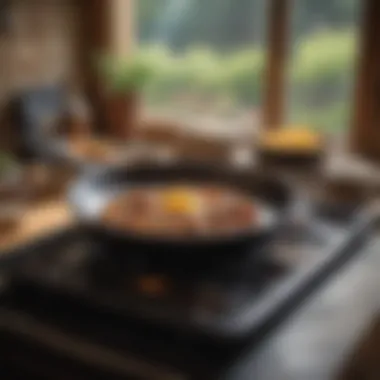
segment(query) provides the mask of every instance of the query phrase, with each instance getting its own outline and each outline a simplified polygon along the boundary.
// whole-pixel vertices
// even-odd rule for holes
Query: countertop
[[[37,202],[33,202],[27,206],[25,212],[22,217],[15,226],[8,230],[2,231],[0,235],[0,256],[9,255],[15,250],[23,246],[40,238],[44,238],[48,235],[62,229],[68,228],[69,226],[74,224],[74,218],[63,196],[45,199]]]
[[[380,235],[377,231],[376,236],[362,248],[362,252],[353,259],[336,274],[290,318],[258,349],[244,356],[230,372],[226,378],[230,380],[244,379],[267,380],[372,380],[380,378],[380,328],[372,329],[377,320],[380,307]],[[370,350],[368,340],[377,341],[377,345],[371,344]],[[379,331],[378,335],[374,336],[375,331]]]

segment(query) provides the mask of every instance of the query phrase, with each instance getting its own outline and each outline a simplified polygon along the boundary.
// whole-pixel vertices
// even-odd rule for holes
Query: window
[[[181,115],[180,119],[186,121],[197,115],[211,114],[221,116],[222,124],[229,116],[244,115],[252,128],[252,119],[257,120],[257,115],[263,114],[263,127],[274,127],[286,124],[304,124],[326,131],[339,132],[352,125],[354,129],[348,138],[352,147],[357,151],[368,153],[368,144],[376,145],[377,136],[378,82],[379,68],[378,29],[376,19],[380,6],[377,0],[143,0],[114,0],[109,2],[99,1],[99,10],[91,19],[91,36],[101,30],[103,47],[118,54],[125,54],[137,42],[143,54],[150,55],[160,73],[158,80],[147,91],[145,103],[149,111]],[[109,23],[108,8],[115,9],[126,18],[119,17]],[[99,49],[99,43],[94,41],[84,54],[89,60],[93,49]],[[132,6],[132,12],[120,11],[121,5],[126,3]],[[358,62],[358,41],[359,33],[362,40]],[[106,28],[98,28],[97,18],[101,19]],[[288,14],[292,16],[292,22],[288,22]],[[352,124],[350,118],[353,113],[354,117]],[[134,23],[135,31],[130,30]]]
[[[262,102],[262,81],[265,61],[267,6],[267,0],[138,0],[138,38],[141,51],[146,54],[150,54],[159,71],[157,79],[147,93],[148,108],[157,112],[176,113],[182,116],[187,113],[188,117],[196,115],[219,115],[225,121],[227,116],[251,115],[246,120],[259,119]],[[352,112],[352,98],[355,75],[361,0],[292,0],[290,40],[287,75],[285,118],[286,124],[303,124],[330,132],[342,131],[349,125]]]
[[[287,72],[288,83],[286,91],[286,115],[288,123],[305,124],[329,132],[341,132],[350,126],[353,109],[353,93],[357,59],[358,35],[362,0],[293,0],[289,65]]]
[[[142,54],[149,54],[158,71],[157,78],[145,95],[150,112],[160,112],[179,115],[182,120],[185,113],[186,119],[197,118],[196,124],[202,128],[200,117],[207,121],[207,126],[211,128],[212,122],[216,117],[216,126],[231,121],[237,129],[238,122],[251,128],[254,120],[258,121],[260,113],[262,94],[262,82],[265,60],[266,0],[138,0],[138,30],[139,46]]]

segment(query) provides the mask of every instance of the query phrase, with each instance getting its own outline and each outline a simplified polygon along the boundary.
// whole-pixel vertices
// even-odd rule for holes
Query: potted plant
[[[140,98],[142,92],[144,88],[150,81],[153,75],[153,71],[147,60],[137,55],[130,58],[118,59],[114,57],[106,57],[102,62],[101,69],[105,87],[106,95],[106,109],[107,129],[111,136],[124,139],[129,139],[139,120]]]

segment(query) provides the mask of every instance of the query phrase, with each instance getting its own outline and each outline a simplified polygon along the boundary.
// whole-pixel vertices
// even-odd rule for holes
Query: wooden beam
[[[288,49],[288,43],[290,32],[290,24],[291,0],[269,0],[268,21],[267,53],[266,70],[264,77],[264,82],[263,123],[266,128],[280,127],[283,123],[285,104],[284,99],[286,80],[286,65]]]
[[[107,13],[108,13],[108,0],[93,0],[89,2],[85,0],[81,0],[76,3],[77,16],[76,19],[76,37],[77,77],[77,81],[81,83],[85,87],[94,85],[94,80],[96,76],[96,69],[95,64],[96,56],[107,51],[110,38]]]
[[[96,64],[96,59],[98,55],[108,52],[111,39],[110,28],[110,19],[109,15],[110,0],[81,0],[72,2],[76,5],[77,13],[77,28],[76,33],[78,37],[76,41],[77,71],[74,80],[74,86],[82,88],[92,106],[95,114],[96,128],[99,130],[104,123],[104,93],[101,82],[98,75]]]
[[[360,53],[358,66],[354,108],[353,123],[350,142],[351,148],[356,152],[373,159],[380,160],[380,37],[380,25],[379,21],[380,11],[380,1],[376,0],[363,0],[363,14],[360,45]]]
[[[112,54],[119,57],[127,57],[132,53],[135,42],[134,17],[134,4],[136,0],[110,0],[110,28],[111,38],[110,49]]]

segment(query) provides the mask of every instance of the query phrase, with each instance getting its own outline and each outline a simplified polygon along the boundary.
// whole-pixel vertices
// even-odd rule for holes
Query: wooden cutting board
[[[22,246],[37,239],[53,233],[58,230],[67,228],[74,223],[74,219],[66,202],[61,199],[54,199],[32,204],[28,207],[23,217],[15,227],[9,230],[0,231],[0,252],[9,252],[9,250]]]

